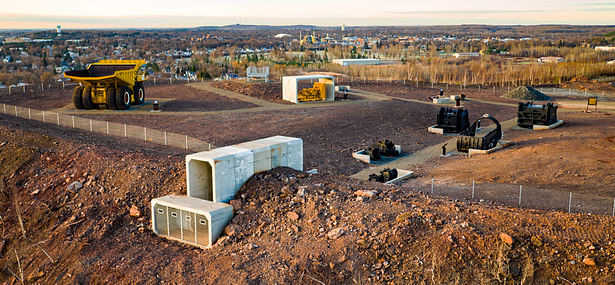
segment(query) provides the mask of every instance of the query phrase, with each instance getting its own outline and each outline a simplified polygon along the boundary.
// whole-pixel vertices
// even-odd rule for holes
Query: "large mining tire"
[[[130,105],[131,97],[131,89],[127,87],[120,87],[118,91],[115,98],[117,108],[121,110],[127,109]]]
[[[141,82],[139,82],[135,84],[134,89],[134,104],[137,105],[143,104],[145,101],[145,93],[143,85]]]
[[[76,86],[73,91],[73,101],[75,108],[79,109],[83,109],[84,108],[81,97],[83,91],[83,87],[81,86]]]
[[[92,87],[90,86],[86,86],[88,87],[85,87],[82,93],[82,99],[83,107],[87,109],[93,109],[94,107],[93,103],[92,102],[92,93],[91,95]]]
[[[112,109],[113,110],[117,109],[115,100],[116,94],[116,89],[113,87],[108,87],[105,92],[106,92],[106,104],[108,109]]]

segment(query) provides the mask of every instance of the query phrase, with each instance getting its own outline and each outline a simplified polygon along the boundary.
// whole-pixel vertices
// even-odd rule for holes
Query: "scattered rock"
[[[499,238],[505,243],[511,245],[513,244],[513,238],[509,235],[505,233],[500,233]]]
[[[233,208],[234,211],[237,211],[241,209],[242,208],[242,204],[240,200],[238,199],[233,199],[235,200],[231,200],[229,203]]]
[[[83,185],[80,181],[76,181],[72,183],[67,187],[68,192],[69,191],[70,191],[74,192],[80,190],[83,186]]]
[[[345,233],[343,229],[341,228],[337,228],[328,232],[327,235],[328,238],[333,240],[337,239],[343,235]]]
[[[6,241],[4,240],[3,239],[0,243],[0,255],[1,257],[5,246]]]
[[[306,188],[308,187],[304,186],[300,186],[297,192],[297,196],[302,197],[304,197],[306,194]]]
[[[541,238],[538,236],[532,236],[531,240],[531,244],[537,247],[542,247],[543,243]]]
[[[0,147],[5,145],[8,143],[4,141],[0,143]]]
[[[256,244],[250,243],[246,246],[248,250],[252,250],[258,248],[258,246]]]
[[[140,217],[141,215],[141,213],[138,207],[134,205],[132,205],[129,211],[129,215],[133,217]]]
[[[29,276],[25,279],[29,282],[33,282],[41,278],[45,275],[45,272],[43,271],[38,271],[36,272],[32,272],[31,274],[27,275]]]
[[[297,221],[299,219],[299,215],[295,212],[293,211],[291,211],[287,213],[287,217],[291,220],[293,221]]]
[[[596,266],[595,259],[591,257],[588,256],[583,259],[583,263],[589,266]]]
[[[358,190],[354,192],[354,195],[365,197],[371,198],[372,197],[376,195],[376,192],[369,190]]]
[[[225,234],[228,236],[234,236],[240,233],[240,228],[238,225],[234,224],[228,224],[224,229]]]
[[[229,238],[230,240],[229,236],[221,236],[223,237],[218,238],[217,242],[214,244],[217,246],[224,246],[228,244],[229,242]]]

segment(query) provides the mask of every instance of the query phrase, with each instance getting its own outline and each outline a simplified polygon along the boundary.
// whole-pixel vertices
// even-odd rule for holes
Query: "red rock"
[[[141,213],[137,206],[133,205],[132,205],[129,211],[129,215],[133,217],[140,217],[141,215]]]
[[[509,235],[505,233],[500,233],[500,235],[499,236],[502,241],[507,244],[512,245],[513,241],[513,238]]]

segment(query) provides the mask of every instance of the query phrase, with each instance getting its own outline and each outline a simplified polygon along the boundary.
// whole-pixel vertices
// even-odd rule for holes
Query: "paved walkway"
[[[352,175],[351,177],[359,179],[367,180],[370,174],[379,174],[379,172],[385,168],[394,168],[412,170],[414,166],[425,162],[431,159],[438,157],[442,154],[442,145],[447,144],[447,149],[455,149],[457,138],[453,136],[452,138],[442,143],[430,146],[393,161],[387,164],[375,166],[365,169],[356,174]],[[516,126],[517,119],[515,118],[502,122],[500,122],[503,132]]]

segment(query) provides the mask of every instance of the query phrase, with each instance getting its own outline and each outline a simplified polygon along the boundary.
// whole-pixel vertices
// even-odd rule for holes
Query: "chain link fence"
[[[182,134],[164,131],[138,126],[84,118],[72,115],[65,115],[58,112],[40,110],[7,104],[2,103],[0,112],[4,114],[32,120],[36,120],[45,123],[54,124],[60,126],[78,129],[112,136],[128,138],[146,141],[166,146],[169,146],[193,152],[208,151],[215,147],[210,143]]]
[[[566,212],[571,213],[580,213],[600,215],[608,215],[615,216],[615,197],[608,197],[590,194],[541,188],[524,185],[493,183],[479,183],[472,181],[466,184],[455,184],[448,181],[439,181],[433,178],[430,182],[418,189],[423,192],[434,195],[446,196],[457,199],[482,202],[489,201],[499,203],[512,207]]]

